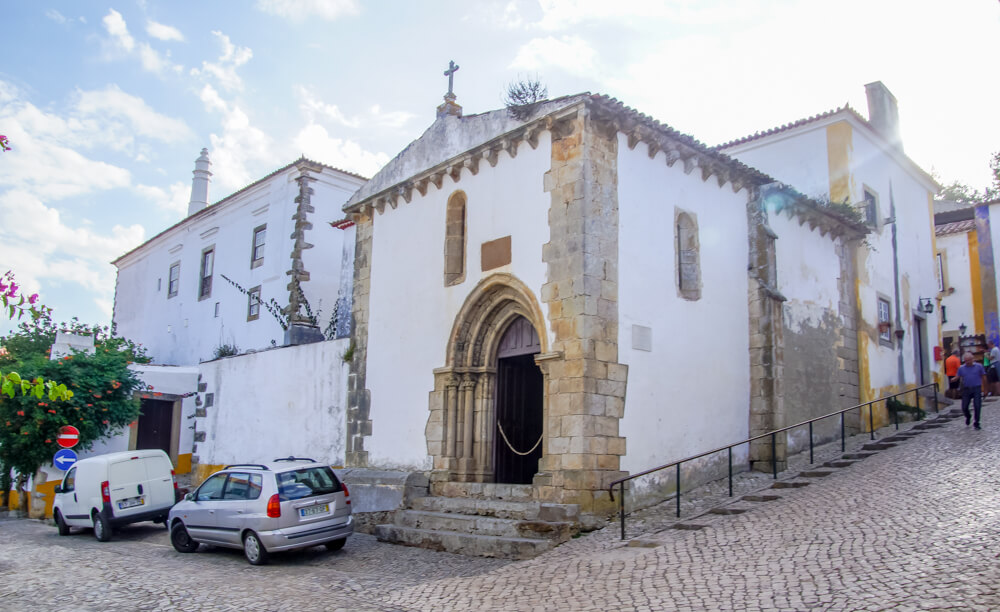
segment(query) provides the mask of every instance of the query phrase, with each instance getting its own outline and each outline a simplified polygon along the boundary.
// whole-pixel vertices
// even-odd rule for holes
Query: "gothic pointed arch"
[[[493,482],[493,445],[496,441],[494,406],[497,352],[503,335],[514,322],[523,317],[537,332],[541,353],[549,351],[544,317],[540,304],[527,285],[511,274],[496,273],[480,281],[467,297],[457,314],[447,341],[444,366],[434,370],[435,386],[430,395],[430,412],[426,429],[428,452],[433,459],[434,471],[433,478],[437,481]]]

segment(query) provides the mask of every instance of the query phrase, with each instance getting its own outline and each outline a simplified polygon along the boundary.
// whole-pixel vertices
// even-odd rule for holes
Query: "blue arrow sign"
[[[53,460],[53,464],[56,468],[64,471],[69,469],[78,459],[77,454],[71,449],[61,449],[55,453]]]

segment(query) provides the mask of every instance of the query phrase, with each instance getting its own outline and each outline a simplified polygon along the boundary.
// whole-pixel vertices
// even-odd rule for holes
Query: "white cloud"
[[[163,24],[148,19],[146,26],[146,30],[147,34],[154,38],[164,41],[184,41],[184,36],[177,28]]]
[[[323,126],[315,124],[309,124],[302,129],[293,141],[294,145],[307,157],[328,165],[357,173],[369,177],[373,175],[390,160],[389,156],[383,153],[373,153],[366,151],[356,142],[333,137],[328,132]]]
[[[300,100],[300,107],[309,124],[318,123],[322,124],[326,119],[338,125],[354,129],[363,127],[367,128],[371,127],[400,128],[414,118],[415,114],[404,111],[383,111],[380,105],[372,105],[365,114],[350,117],[342,112],[338,106],[324,102],[309,88],[302,86],[296,86],[295,91]]]
[[[113,9],[109,9],[109,13],[102,19],[103,26],[111,39],[105,43],[109,57],[137,54],[141,64],[146,71],[161,74],[168,71],[176,73],[182,72],[183,68],[171,61],[169,52],[162,54],[154,49],[147,42],[137,42],[133,36],[129,33],[127,25],[122,15]]]
[[[524,23],[529,27],[550,31],[566,30],[586,22],[615,23],[627,23],[639,28],[653,22],[659,23],[659,28],[668,25],[675,27],[679,25],[708,25],[724,23],[738,23],[752,18],[761,11],[762,2],[758,0],[744,0],[738,3],[716,0],[632,0],[628,2],[609,2],[605,0],[538,0],[537,6],[540,10],[540,17],[536,21]],[[534,12],[532,7],[512,2],[505,8],[510,21],[520,24],[519,20],[524,13]]]
[[[51,20],[61,24],[67,23],[68,19],[64,16],[57,10],[53,9],[47,9],[45,12],[45,16]]]
[[[10,190],[0,194],[0,215],[5,221],[0,227],[0,259],[10,268],[16,270],[20,278],[38,282],[46,279],[80,284],[107,302],[114,289],[114,269],[108,262],[142,242],[144,238],[144,229],[138,225],[125,226],[115,225],[103,234],[91,228],[65,224],[58,211],[47,206],[35,195],[22,190]]]
[[[310,121],[314,121],[317,117],[329,119],[344,126],[355,128],[359,127],[360,121],[356,118],[350,119],[345,116],[336,105],[328,104],[321,100],[307,88],[299,85],[296,89],[296,93],[302,100],[300,106],[303,112]]]
[[[17,148],[17,155],[6,155],[0,164],[0,187],[23,190],[45,199],[57,199],[130,185],[131,177],[127,169],[83,156],[81,150],[102,148],[128,152],[148,141],[167,143],[183,142],[193,138],[192,132],[183,121],[157,113],[140,98],[128,94],[113,86],[93,91],[77,91],[64,114],[41,110],[23,98],[21,92],[8,83],[0,81],[0,124]]]
[[[191,185],[179,181],[169,185],[169,191],[159,187],[139,184],[134,187],[135,192],[152,203],[157,207],[175,216],[179,219],[186,215],[190,198]]]
[[[120,141],[138,136],[169,143],[183,142],[193,138],[193,133],[183,120],[166,116],[155,111],[141,98],[123,92],[116,85],[111,85],[102,90],[78,91],[74,109],[76,114],[83,117],[98,117],[103,124],[102,130],[117,128],[120,133],[108,134],[111,140]]]
[[[202,69],[193,68],[190,73],[195,76],[214,77],[223,88],[229,91],[237,91],[242,90],[243,86],[242,80],[235,70],[248,62],[253,56],[252,50],[248,47],[240,47],[233,44],[228,36],[219,31],[211,31],[218,40],[222,47],[222,53],[217,62],[202,61]]]
[[[357,0],[257,0],[257,8],[263,12],[275,15],[294,21],[300,22],[312,17],[316,17],[332,21],[342,16],[355,15],[359,14],[360,8]]]
[[[105,29],[111,37],[112,40],[118,47],[127,52],[131,52],[135,46],[135,41],[128,31],[127,25],[122,15],[113,9],[109,9],[109,13],[101,20]]]
[[[281,155],[276,152],[271,138],[264,132],[250,123],[249,117],[243,109],[235,103],[224,100],[218,92],[210,85],[205,85],[199,95],[207,111],[221,113],[222,134],[211,134],[210,156],[213,167],[213,185],[221,188],[222,193],[216,195],[210,194],[210,199],[215,199],[248,184],[258,178],[251,169],[262,166],[277,167]]]
[[[547,67],[555,67],[578,76],[593,76],[597,54],[587,41],[577,36],[566,35],[559,38],[551,36],[533,39],[520,48],[510,67],[515,69],[536,70]]]

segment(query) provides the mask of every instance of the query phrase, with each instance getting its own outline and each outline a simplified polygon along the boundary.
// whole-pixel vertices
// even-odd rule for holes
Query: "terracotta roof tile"
[[[975,219],[970,219],[939,225],[935,227],[935,232],[936,236],[946,235],[966,232],[975,230]]]

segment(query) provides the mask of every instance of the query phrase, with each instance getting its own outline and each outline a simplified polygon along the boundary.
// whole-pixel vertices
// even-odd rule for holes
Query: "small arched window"
[[[698,233],[696,218],[689,213],[678,211],[675,216],[676,252],[676,275],[678,294],[685,299],[692,300],[700,299],[701,282],[700,275],[700,263]]]
[[[463,282],[465,275],[466,219],[466,198],[464,192],[458,191],[451,195],[448,201],[446,213],[446,224],[444,258],[444,281],[445,287]]]

